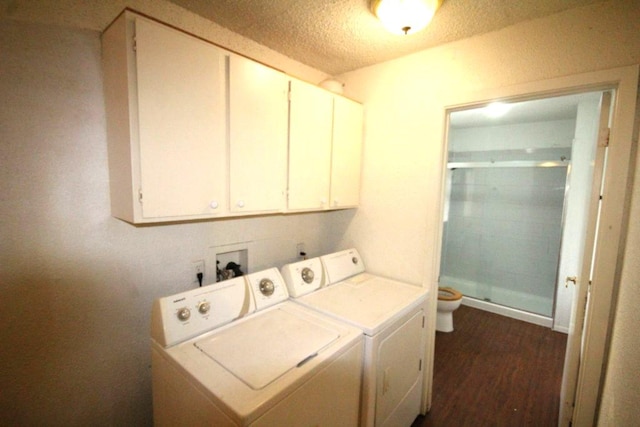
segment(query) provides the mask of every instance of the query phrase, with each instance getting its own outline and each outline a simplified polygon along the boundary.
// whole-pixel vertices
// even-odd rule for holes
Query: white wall
[[[268,267],[295,260],[295,244],[302,240],[311,256],[333,251],[352,214],[350,211],[207,221],[181,224],[135,227],[110,217],[105,120],[99,32],[2,20],[0,27],[0,189],[0,325],[0,425],[152,425],[149,337],[150,310],[153,299],[191,288],[191,260],[210,257],[211,247],[253,240],[253,265]]]
[[[460,128],[454,127],[449,130],[449,152],[472,151],[523,150],[532,148],[539,149],[547,148],[570,147],[574,136],[575,126],[575,119],[566,119],[564,120],[553,120],[512,124],[506,125],[464,127]]]
[[[339,77],[345,84],[345,93],[365,102],[365,131],[362,202],[344,238],[345,244],[356,241],[364,259],[378,272],[391,273],[401,279],[433,286],[437,271],[442,165],[445,134],[445,107],[490,99],[498,94],[512,93],[517,86],[532,87],[533,82],[562,77],[570,86],[573,74],[635,64],[640,58],[640,8],[636,0],[624,0],[599,3],[516,25],[508,28],[428,50],[396,60],[352,72]],[[629,231],[610,357],[626,368],[627,373],[610,365],[603,397],[603,425],[612,425],[614,420],[620,420],[619,425],[631,424],[640,417],[640,407],[628,403],[640,401],[640,381],[629,378],[628,372],[637,372],[640,368],[636,352],[629,352],[630,344],[638,344],[636,326],[640,321],[640,314],[635,308],[640,302],[640,291],[637,243],[640,238],[640,232],[634,224]],[[629,218],[640,218],[638,202],[634,201]],[[636,185],[634,197],[640,197]]]

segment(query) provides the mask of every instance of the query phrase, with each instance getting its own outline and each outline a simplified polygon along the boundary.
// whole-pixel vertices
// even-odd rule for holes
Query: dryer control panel
[[[364,262],[355,248],[346,250],[326,255],[320,257],[322,263],[326,271],[328,283],[330,285],[342,281],[347,278],[365,272]]]

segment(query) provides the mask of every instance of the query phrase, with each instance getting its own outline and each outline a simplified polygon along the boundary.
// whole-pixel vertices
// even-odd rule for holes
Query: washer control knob
[[[177,313],[177,316],[179,320],[184,321],[188,320],[190,317],[191,313],[189,309],[185,307],[181,308],[180,308]]]
[[[314,272],[310,268],[306,267],[301,271],[301,276],[304,282],[308,284],[312,283],[314,279]]]
[[[261,280],[259,284],[259,288],[261,293],[266,296],[270,296],[274,293],[275,289],[275,286],[272,280],[271,280],[267,278]]]
[[[210,310],[211,306],[209,302],[205,301],[203,302],[201,302],[198,306],[198,311],[202,314],[207,314]]]

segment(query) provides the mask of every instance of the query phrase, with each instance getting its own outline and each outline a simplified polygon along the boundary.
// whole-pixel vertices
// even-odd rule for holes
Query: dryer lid
[[[427,289],[392,280],[371,275],[367,273],[363,273],[305,296],[297,300],[307,306],[344,321],[362,329],[365,335],[373,336],[380,332],[397,319],[425,302],[427,294]]]
[[[267,386],[290,370],[303,365],[340,337],[340,333],[328,325],[301,318],[290,312],[280,309],[275,309],[248,319],[198,342],[194,345],[248,386],[255,390],[259,390]]]

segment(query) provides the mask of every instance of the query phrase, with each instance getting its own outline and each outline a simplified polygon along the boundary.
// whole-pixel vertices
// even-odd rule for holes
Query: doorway
[[[562,380],[559,420],[562,425],[569,425],[573,414],[584,318],[588,284],[592,283],[596,254],[596,240],[602,205],[605,164],[607,157],[613,90],[608,90],[537,99],[510,104],[494,104],[450,113],[442,246],[439,286],[452,286],[456,276],[464,276],[457,286],[465,295],[464,304],[538,324],[552,326],[555,330],[569,333]],[[461,178],[455,179],[454,172],[458,168],[465,170]],[[578,284],[578,276],[583,284],[575,291],[568,283]]]
[[[616,308],[616,294],[621,275],[625,240],[628,224],[630,181],[634,155],[634,126],[640,65],[623,67],[572,75],[496,88],[487,88],[471,93],[457,93],[442,102],[442,124],[447,125],[447,112],[462,110],[481,105],[484,100],[523,100],[556,95],[615,89],[616,95],[612,110],[611,123],[608,141],[607,165],[604,171],[601,191],[604,196],[600,205],[600,227],[593,243],[596,248],[592,261],[591,286],[579,278],[575,290],[579,304],[575,304],[571,314],[570,329],[574,331],[573,338],[568,340],[564,369],[563,388],[566,384],[567,391],[561,403],[565,416],[560,419],[560,425],[592,425],[597,421],[599,402],[602,395],[613,316]],[[431,404],[433,368],[433,349],[435,345],[435,326],[429,332],[425,378],[427,395],[423,406],[428,410]],[[437,294],[440,259],[440,251],[436,250],[434,256],[428,259],[426,266],[431,272],[426,279],[433,296]],[[441,157],[442,173],[442,192],[445,186],[446,145]],[[435,325],[437,298],[431,301],[430,325]],[[442,227],[434,227],[435,239],[439,249],[442,236]],[[443,205],[439,205],[437,217],[430,219],[436,224],[441,218]],[[446,142],[448,126],[442,126],[442,139]],[[585,306],[589,287],[589,306]]]
[[[552,327],[557,331],[568,333],[574,290],[567,284],[578,275],[582,262],[593,176],[602,90],[508,103],[494,103],[450,112],[449,117],[447,166],[439,286],[451,286],[464,294],[463,304],[537,324]]]

